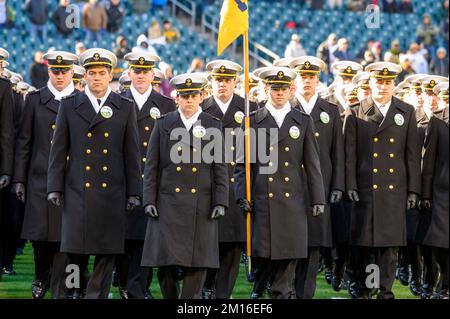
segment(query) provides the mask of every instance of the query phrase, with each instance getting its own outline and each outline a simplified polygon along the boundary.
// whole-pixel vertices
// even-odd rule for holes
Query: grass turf
[[[18,273],[14,276],[3,276],[0,282],[0,299],[10,298],[21,299],[27,299],[31,298],[31,285],[34,275],[34,265],[32,249],[30,244],[27,244],[22,255],[17,256],[14,266],[14,270]],[[336,292],[332,290],[331,286],[327,284],[322,273],[318,276],[315,298],[320,299],[330,299],[334,298],[341,299],[348,299],[349,297],[347,290]],[[252,289],[252,284],[247,281],[243,264],[241,264],[240,272],[233,294],[233,299],[244,299],[249,297]],[[396,279],[393,289],[395,295],[397,299],[418,299],[410,293],[409,287],[403,287]],[[151,289],[154,298],[160,299],[161,295],[155,274],[154,273]],[[116,299],[120,297],[117,288],[111,287],[112,298]],[[51,298],[48,292],[45,298]],[[92,269],[92,262],[89,267]]]

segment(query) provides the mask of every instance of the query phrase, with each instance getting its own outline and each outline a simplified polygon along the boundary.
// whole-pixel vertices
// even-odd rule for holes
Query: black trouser
[[[297,262],[295,276],[295,282],[296,298],[301,299],[312,299],[314,296],[316,288],[317,272],[320,256],[320,247],[308,247],[308,257],[303,259],[299,259]]]
[[[112,274],[114,263],[115,255],[105,254],[95,255],[94,266],[93,271],[87,283],[86,292],[86,299],[107,299],[109,294],[112,278]],[[75,264],[79,266],[80,272],[87,263],[90,255],[80,254],[68,254],[70,264]]]
[[[265,258],[254,258],[257,263],[257,267],[255,270],[255,279],[253,291],[261,295],[265,290],[270,277],[273,276],[269,297],[272,299],[290,299],[293,291],[293,284],[295,277],[295,272],[297,261],[296,259],[272,260]]]
[[[407,272],[411,274],[411,281],[415,281],[419,284],[421,282],[422,268],[422,257],[420,253],[420,248],[416,243],[408,242],[407,246],[399,248],[399,257],[398,261],[399,265],[401,271]],[[409,271],[409,265],[411,265],[411,271]]]
[[[19,201],[14,194],[11,193],[11,187],[9,186],[1,191],[0,196],[1,207],[0,208],[1,212],[0,217],[0,271],[4,268],[13,269],[13,263],[16,256],[17,248],[19,244],[24,214],[24,204]]]
[[[208,269],[204,288],[209,289],[216,289],[216,297],[219,299],[228,299],[230,298],[238,276],[242,250],[242,242],[234,243],[227,243],[219,243],[219,255],[220,269]]]
[[[183,267],[184,274],[181,294],[180,296],[178,280],[177,267],[173,266],[164,266],[159,268],[157,274],[162,294],[164,299],[201,299],[201,294],[206,278],[207,270],[204,268],[191,268]]]
[[[148,290],[152,279],[152,268],[141,267],[142,253],[144,242],[143,240],[125,240],[125,254],[116,256],[116,271],[119,277],[119,287],[126,288],[129,298],[144,299],[146,291]]]
[[[60,252],[60,242],[55,242],[33,241],[32,243],[34,252],[35,270],[35,281],[41,281],[46,288],[50,287],[52,298],[60,298],[64,297],[64,287],[65,269],[67,262],[67,258],[66,254]]]
[[[434,259],[439,267],[440,277],[440,289],[438,290],[444,290],[448,291],[449,287],[449,249],[445,248],[433,247],[432,250],[433,259]]]
[[[433,257],[432,247],[425,245],[424,244],[421,248],[423,257],[423,285],[426,287],[430,287],[431,290],[436,284],[437,272],[437,266],[436,261]]]
[[[367,287],[366,280],[371,273],[371,272],[366,273],[366,266],[373,264],[379,267],[379,288],[378,299],[393,299],[394,295],[392,291],[392,287],[395,279],[395,273],[398,257],[398,247],[358,247],[358,253],[355,260],[356,265],[358,265],[358,269],[356,275],[359,291],[363,295],[368,295],[373,287]]]

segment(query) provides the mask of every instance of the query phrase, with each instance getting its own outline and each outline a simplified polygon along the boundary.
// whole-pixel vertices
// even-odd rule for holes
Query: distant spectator
[[[443,0],[440,7],[437,11],[435,15],[436,21],[439,22],[448,17],[449,7],[449,0]]]
[[[160,38],[162,37],[162,34],[161,27],[157,19],[153,18],[151,22],[151,24],[148,30],[148,39],[150,40]]]
[[[168,43],[175,43],[179,41],[180,39],[180,33],[172,24],[169,20],[165,20],[163,23],[163,36],[165,37],[165,41]]]
[[[402,71],[398,76],[396,80],[396,82],[397,84],[403,81],[406,77],[415,73],[410,60],[409,61],[408,55],[404,54],[400,54],[399,61],[402,68]]]
[[[0,0],[0,30],[3,28],[9,28],[14,26],[16,15],[15,11],[14,11],[10,5],[8,5],[8,0]]]
[[[382,61],[382,46],[381,42],[377,41],[372,46],[372,50],[371,50],[373,54],[374,58],[374,62],[378,62]]]
[[[58,32],[61,36],[66,37],[70,35],[73,31],[75,26],[67,25],[67,19],[72,13],[71,11],[67,9],[70,3],[70,0],[60,0],[60,4],[59,5],[54,12],[51,19],[55,25]]]
[[[428,52],[429,57],[435,57],[435,37],[439,34],[439,30],[436,26],[431,23],[431,19],[428,14],[424,14],[422,20],[422,24],[418,26],[416,34],[419,42],[419,44],[423,44]]]
[[[137,46],[133,47],[132,51],[135,52],[144,51],[142,52],[147,52],[150,54],[154,55],[158,55],[156,50],[149,42],[148,38],[143,34],[142,34],[138,36],[137,41]]]
[[[400,63],[399,59],[401,51],[400,48],[400,44],[398,40],[396,39],[394,40],[393,40],[391,44],[391,48],[387,51],[385,53],[384,58],[383,60],[398,64]]]
[[[372,49],[372,47],[375,42],[375,40],[371,38],[366,41],[366,47],[361,49],[358,53],[356,57],[357,60],[363,60],[364,58],[365,53],[367,50],[371,51]]]
[[[86,40],[85,40],[88,45],[92,41],[94,46],[97,46],[100,38],[100,33],[107,28],[107,16],[105,8],[95,0],[89,0],[89,4],[88,2],[83,8],[82,19],[82,26],[86,33]]]
[[[164,62],[160,62],[159,64],[159,68],[165,76],[165,79],[161,81],[160,88],[160,93],[166,97],[170,97],[173,89],[170,85],[169,83],[173,76],[172,71],[170,65]]]
[[[397,9],[399,13],[411,13],[413,12],[413,8],[412,5],[411,0],[399,0],[398,7]]]
[[[327,0],[327,4],[329,8],[334,9],[336,8],[339,9],[343,6],[343,0]]]
[[[43,42],[47,42],[47,24],[49,9],[48,5],[47,0],[27,0],[25,3],[24,10],[26,14],[30,20],[30,37],[35,40],[39,37]]]
[[[293,58],[306,55],[305,51],[300,43],[300,38],[297,34],[293,34],[291,37],[291,41],[290,42],[287,46],[284,53],[284,57],[287,58]]]
[[[367,50],[364,55],[363,61],[362,59],[360,62],[360,64],[364,67],[365,67],[370,64],[374,62],[375,62],[374,57],[374,56],[371,50]]]
[[[336,48],[337,40],[337,36],[335,33],[331,33],[325,41],[321,43],[317,49],[316,54],[316,56],[324,61],[326,65],[327,69],[322,72],[323,81],[325,82],[328,80],[328,76],[329,72],[330,72],[329,67],[333,63],[335,58],[333,54]]]
[[[124,56],[128,53],[132,51],[131,50],[128,46],[128,42],[126,38],[122,35],[119,35],[116,40],[116,48],[114,49],[114,53],[118,59],[119,60],[123,60]]]
[[[436,57],[432,59],[432,61],[430,65],[430,70],[432,74],[441,76],[448,77],[449,73],[449,62],[447,56],[447,50],[442,47],[437,50]]]
[[[444,42],[444,47],[449,47],[449,16],[447,11],[447,16],[441,21],[440,28],[440,35],[442,38]]]
[[[86,48],[85,45],[81,42],[77,42],[75,46],[75,50],[77,55],[81,55],[85,50],[86,52]]]
[[[342,61],[346,60],[349,61],[353,61],[356,59],[355,58],[348,50],[348,48],[349,44],[347,39],[346,38],[342,38],[338,40],[338,44],[337,48],[334,53],[333,53],[336,59]]]
[[[396,13],[397,11],[397,5],[395,0],[383,0],[383,11],[387,13]]]
[[[114,33],[118,31],[121,27],[124,19],[125,13],[125,9],[122,4],[121,0],[110,0],[105,7],[107,15],[108,22],[107,23],[107,31],[111,33]]]
[[[189,68],[187,71],[187,73],[201,72],[204,71],[204,61],[200,58],[197,57],[193,59]]]
[[[414,68],[415,73],[421,73],[428,74],[428,63],[424,55],[423,51],[418,44],[414,42],[410,46],[408,53],[407,51],[408,57],[408,58],[411,62],[413,70]]]
[[[37,51],[34,56],[34,61],[33,63],[30,67],[30,78],[32,86],[36,87],[38,89],[43,87],[47,85],[47,82],[49,78],[48,75],[48,68],[43,59],[43,54],[41,51]]]
[[[133,14],[146,14],[149,12],[152,5],[152,0],[130,0],[129,2],[131,3],[132,9]]]
[[[347,0],[347,8],[350,12],[351,11],[355,12],[364,10],[364,4],[362,0]]]

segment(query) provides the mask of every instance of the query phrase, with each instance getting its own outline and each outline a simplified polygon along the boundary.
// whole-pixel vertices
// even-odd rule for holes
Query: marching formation
[[[0,48],[0,188],[10,187],[16,204],[23,205],[24,215],[21,237],[32,242],[36,277],[31,286],[32,298],[41,299],[49,292],[52,298],[108,298],[112,282],[123,299],[151,299],[150,286],[154,270],[164,299],[232,299],[242,257],[246,260],[246,215],[251,215],[251,270],[246,276],[254,285],[248,298],[309,299],[314,297],[318,272],[324,271],[327,282],[335,292],[346,288],[353,299],[392,299],[394,279],[410,287],[411,293],[425,299],[448,299],[449,225],[448,172],[449,97],[448,78],[423,74],[411,75],[396,86],[395,81],[402,68],[391,62],[377,62],[364,66],[350,61],[339,61],[333,65],[335,80],[328,88],[318,80],[326,65],[320,58],[309,56],[274,61],[273,65],[254,70],[250,76],[250,146],[244,142],[245,101],[241,65],[227,60],[215,60],[208,63],[206,73],[187,73],[172,77],[173,98],[160,95],[159,85],[164,76],[156,67],[161,58],[143,51],[125,54],[129,70],[121,76],[119,92],[110,89],[117,57],[107,49],[91,48],[79,56],[65,51],[47,51],[49,81],[44,88],[34,89],[25,85],[19,75],[4,69],[9,53]],[[67,265],[77,265],[80,274],[79,285],[71,285]],[[92,273],[88,271],[89,256],[95,257]],[[251,189],[251,202],[245,195],[248,181]],[[368,280],[375,270],[379,279]],[[250,177],[244,167],[250,161]]]

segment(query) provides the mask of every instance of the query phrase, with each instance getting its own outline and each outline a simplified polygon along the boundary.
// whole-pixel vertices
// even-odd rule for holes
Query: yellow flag
[[[220,22],[218,36],[218,55],[220,55],[235,39],[248,30],[248,0],[224,0],[220,14]]]

